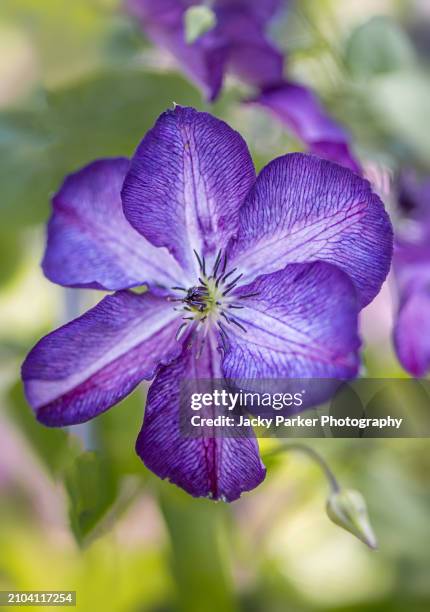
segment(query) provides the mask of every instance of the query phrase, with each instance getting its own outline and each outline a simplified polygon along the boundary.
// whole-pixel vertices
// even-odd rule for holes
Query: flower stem
[[[332,493],[336,493],[340,491],[340,486],[333,472],[323,457],[312,448],[304,444],[294,442],[292,443],[285,443],[270,451],[264,456],[268,457],[275,456],[283,452],[291,450],[301,452],[305,454],[315,462],[321,469],[325,475]]]

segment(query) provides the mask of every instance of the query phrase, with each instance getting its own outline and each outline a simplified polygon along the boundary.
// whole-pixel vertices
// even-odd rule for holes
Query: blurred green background
[[[134,443],[143,417],[145,389],[141,389],[90,425],[65,431],[49,430],[37,424],[24,400],[19,380],[19,367],[28,349],[39,337],[96,301],[101,294],[65,290],[48,282],[39,270],[50,197],[65,175],[97,157],[130,155],[155,118],[174,102],[207,108],[198,91],[178,73],[162,50],[154,49],[121,11],[117,0],[0,0],[0,589],[76,590],[79,611],[230,611],[263,612],[352,611],[427,612],[430,608],[430,448],[427,440],[310,440],[310,444],[325,457],[342,483],[360,490],[366,498],[380,549],[375,553],[328,521],[323,508],[328,488],[318,468],[305,455],[287,452],[268,463],[268,476],[262,486],[230,506],[192,498],[150,474],[134,454]],[[396,171],[405,164],[430,171],[430,3],[426,0],[300,0],[273,24],[273,35],[289,57],[290,75],[314,87],[330,110],[353,134],[355,151],[389,207],[393,207],[390,184]],[[260,110],[239,105],[244,92],[239,83],[229,79],[223,95],[211,110],[245,135],[258,168],[278,155],[302,147]],[[374,303],[362,315],[362,333],[366,342],[365,363],[368,376],[403,376],[391,349],[392,298],[388,282]],[[263,456],[274,441],[261,440]]]

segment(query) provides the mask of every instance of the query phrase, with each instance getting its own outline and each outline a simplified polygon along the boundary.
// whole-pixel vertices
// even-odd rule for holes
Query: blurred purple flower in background
[[[397,354],[402,365],[411,374],[418,377],[423,376],[430,370],[430,178],[419,179],[413,171],[405,171],[400,175],[398,201],[405,218],[396,235],[393,263],[393,267],[398,291],[398,310],[394,330],[394,341]]]
[[[252,432],[241,438],[187,438],[179,430],[179,388],[182,379],[313,377],[352,378],[358,370],[357,311],[372,300],[378,292],[390,266],[392,239],[390,222],[379,197],[372,193],[369,183],[346,168],[307,154],[291,154],[275,159],[256,177],[250,154],[242,137],[221,120],[186,107],[165,112],[143,139],[130,163],[127,159],[98,160],[67,178],[54,198],[43,268],[49,279],[65,286],[90,287],[115,291],[87,313],[40,340],[24,362],[22,372],[27,397],[40,422],[53,427],[85,422],[120,401],[143,380],[155,379],[149,391],[142,429],[135,448],[148,468],[194,495],[232,501],[264,480],[265,473]],[[144,283],[150,288],[146,293],[135,293],[129,289]]]
[[[127,11],[137,19],[141,27],[155,44],[168,50],[181,65],[190,78],[196,82],[210,101],[215,100],[220,92],[225,74],[233,74],[249,85],[257,88],[258,92],[249,102],[262,106],[279,119],[291,132],[308,146],[310,152],[339,163],[360,174],[362,168],[349,151],[349,135],[326,112],[316,96],[306,86],[284,79],[284,56],[265,35],[268,23],[286,3],[281,0],[214,0],[210,5],[216,17],[215,26],[191,43],[186,43],[185,14],[192,7],[205,4],[198,0],[124,0]]]
[[[179,62],[188,76],[201,87],[206,97],[211,101],[215,100],[220,93],[226,71],[257,87],[263,87],[279,80],[283,70],[283,56],[270,42],[265,34],[265,27],[281,5],[281,0],[217,0],[211,5],[216,16],[216,25],[209,31],[203,34],[192,43],[186,43],[185,18],[186,12],[190,7],[203,4],[198,0],[126,0],[126,8],[130,14],[134,16],[153,42],[159,46],[170,51]]]

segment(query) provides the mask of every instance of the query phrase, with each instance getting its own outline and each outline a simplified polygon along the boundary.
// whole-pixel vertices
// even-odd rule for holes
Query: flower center
[[[216,311],[218,301],[219,297],[217,289],[212,281],[214,279],[205,279],[202,284],[188,289],[187,293],[183,301],[187,304],[191,311],[197,314],[199,313],[207,315]]]
[[[200,274],[197,284],[191,288],[175,287],[171,289],[184,293],[182,297],[170,298],[181,305],[176,308],[184,313],[183,318],[184,322],[179,328],[176,336],[178,341],[191,326],[190,341],[190,347],[196,334],[202,337],[201,347],[202,349],[209,330],[212,324],[217,328],[221,342],[220,350],[226,351],[228,339],[228,325],[234,325],[246,332],[246,328],[237,319],[234,311],[245,308],[242,300],[256,295],[256,293],[237,296],[232,295],[233,290],[237,287],[239,282],[243,275],[237,273],[237,268],[228,270],[228,264],[227,255],[220,250],[217,256],[210,274],[207,273],[205,259],[194,250],[199,266]]]

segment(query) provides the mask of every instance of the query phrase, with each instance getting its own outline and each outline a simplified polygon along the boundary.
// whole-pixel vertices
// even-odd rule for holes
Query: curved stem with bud
[[[323,457],[312,448],[304,444],[294,442],[282,445],[268,452],[266,456],[273,456],[289,450],[295,450],[304,453],[314,461],[320,467],[324,474],[329,485],[330,491],[326,504],[327,514],[331,521],[337,525],[348,531],[359,539],[370,548],[374,550],[377,549],[377,541],[371,525],[367,510],[365,499],[360,492],[352,489],[345,489],[341,487],[333,472]]]

